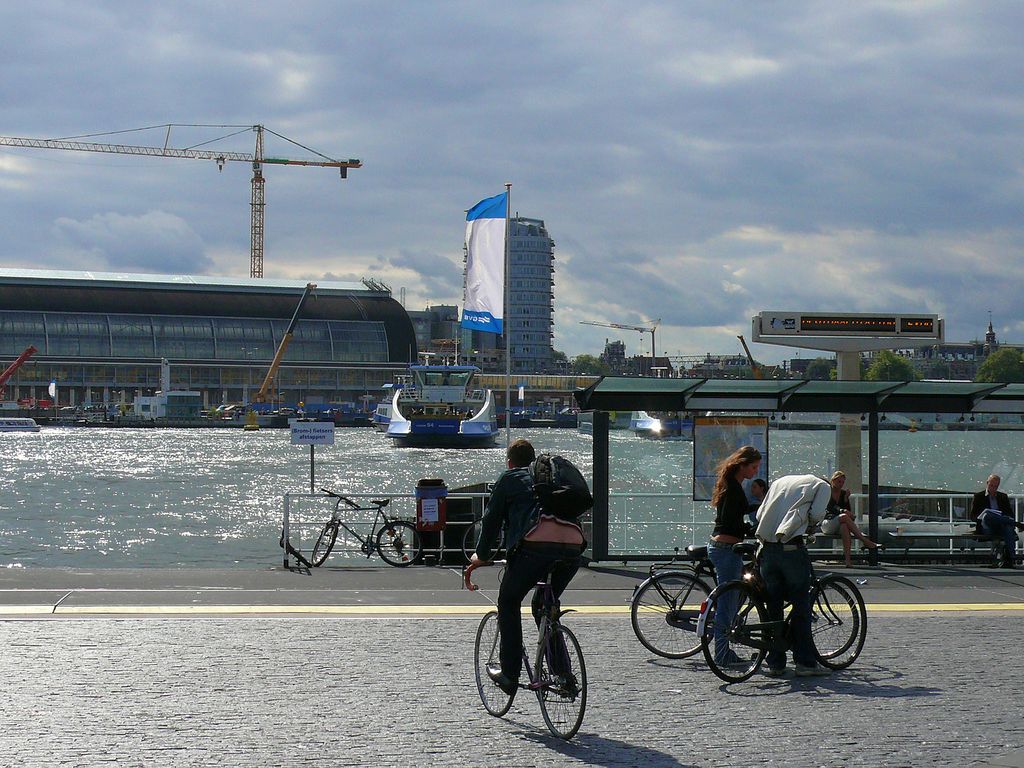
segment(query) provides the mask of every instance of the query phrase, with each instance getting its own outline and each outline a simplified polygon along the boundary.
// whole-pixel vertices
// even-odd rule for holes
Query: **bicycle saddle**
[[[695,560],[703,560],[707,559],[708,553],[706,545],[688,545],[685,551],[689,557]]]
[[[390,498],[386,499],[376,499],[372,500],[373,504],[382,508],[388,505],[390,501]]]
[[[749,542],[743,542],[733,545],[733,551],[742,558],[747,559],[752,559],[757,550],[757,545]]]

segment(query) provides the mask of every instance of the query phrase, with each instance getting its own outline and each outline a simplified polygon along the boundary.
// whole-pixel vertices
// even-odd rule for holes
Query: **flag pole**
[[[510,273],[509,244],[511,183],[505,183],[506,197],[505,231],[504,246],[504,292],[503,329],[505,337],[505,353],[506,361],[505,384],[506,442],[506,449],[511,443],[511,386],[510,382],[511,376],[511,320],[509,308],[510,302]]]

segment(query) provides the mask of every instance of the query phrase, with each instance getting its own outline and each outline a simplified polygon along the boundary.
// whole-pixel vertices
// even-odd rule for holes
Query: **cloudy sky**
[[[0,136],[53,138],[97,134],[168,123],[243,125],[258,123],[329,156],[363,160],[344,182],[333,169],[267,167],[265,276],[381,280],[405,295],[408,309],[461,301],[464,210],[511,182],[514,212],[545,220],[557,247],[555,346],[571,355],[600,352],[605,338],[623,338],[631,355],[649,349],[649,336],[580,325],[581,319],[636,324],[659,318],[658,351],[669,354],[738,353],[751,316],[761,310],[927,312],[945,316],[948,340],[983,336],[990,312],[1001,340],[1024,344],[1024,172],[1024,5],[1017,2],[676,2],[610,1],[486,3],[472,2],[58,2],[40,1],[6,6],[0,46]],[[250,168],[231,162],[219,173],[212,162],[0,147],[0,266],[248,276]],[[170,146],[198,146],[233,129],[174,128]],[[164,145],[165,130],[97,136],[92,141]],[[306,151],[270,136],[266,155],[308,159]],[[207,147],[252,152],[253,133],[245,132]],[[774,362],[791,351],[754,345],[754,356]]]

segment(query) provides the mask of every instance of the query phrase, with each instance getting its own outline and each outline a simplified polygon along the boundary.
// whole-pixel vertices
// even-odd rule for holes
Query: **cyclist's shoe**
[[[797,664],[795,670],[796,677],[827,676],[832,674],[832,670],[831,670],[816,663],[808,666]]]
[[[488,664],[486,668],[487,675],[505,694],[510,696],[515,692],[518,687],[518,681],[510,679],[501,670],[500,666]]]
[[[555,693],[567,699],[575,699],[579,692],[579,688],[578,683],[574,675],[570,673],[557,675],[552,689]]]
[[[765,668],[764,674],[770,677],[783,677],[786,672],[786,666],[776,668],[770,667]]]

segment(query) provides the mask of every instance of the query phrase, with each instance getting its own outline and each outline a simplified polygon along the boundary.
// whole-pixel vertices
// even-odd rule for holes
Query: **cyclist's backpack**
[[[530,464],[529,471],[534,484],[534,489],[541,506],[543,513],[574,522],[585,512],[593,506],[593,497],[585,479],[579,469],[568,460],[558,455],[541,454]]]

